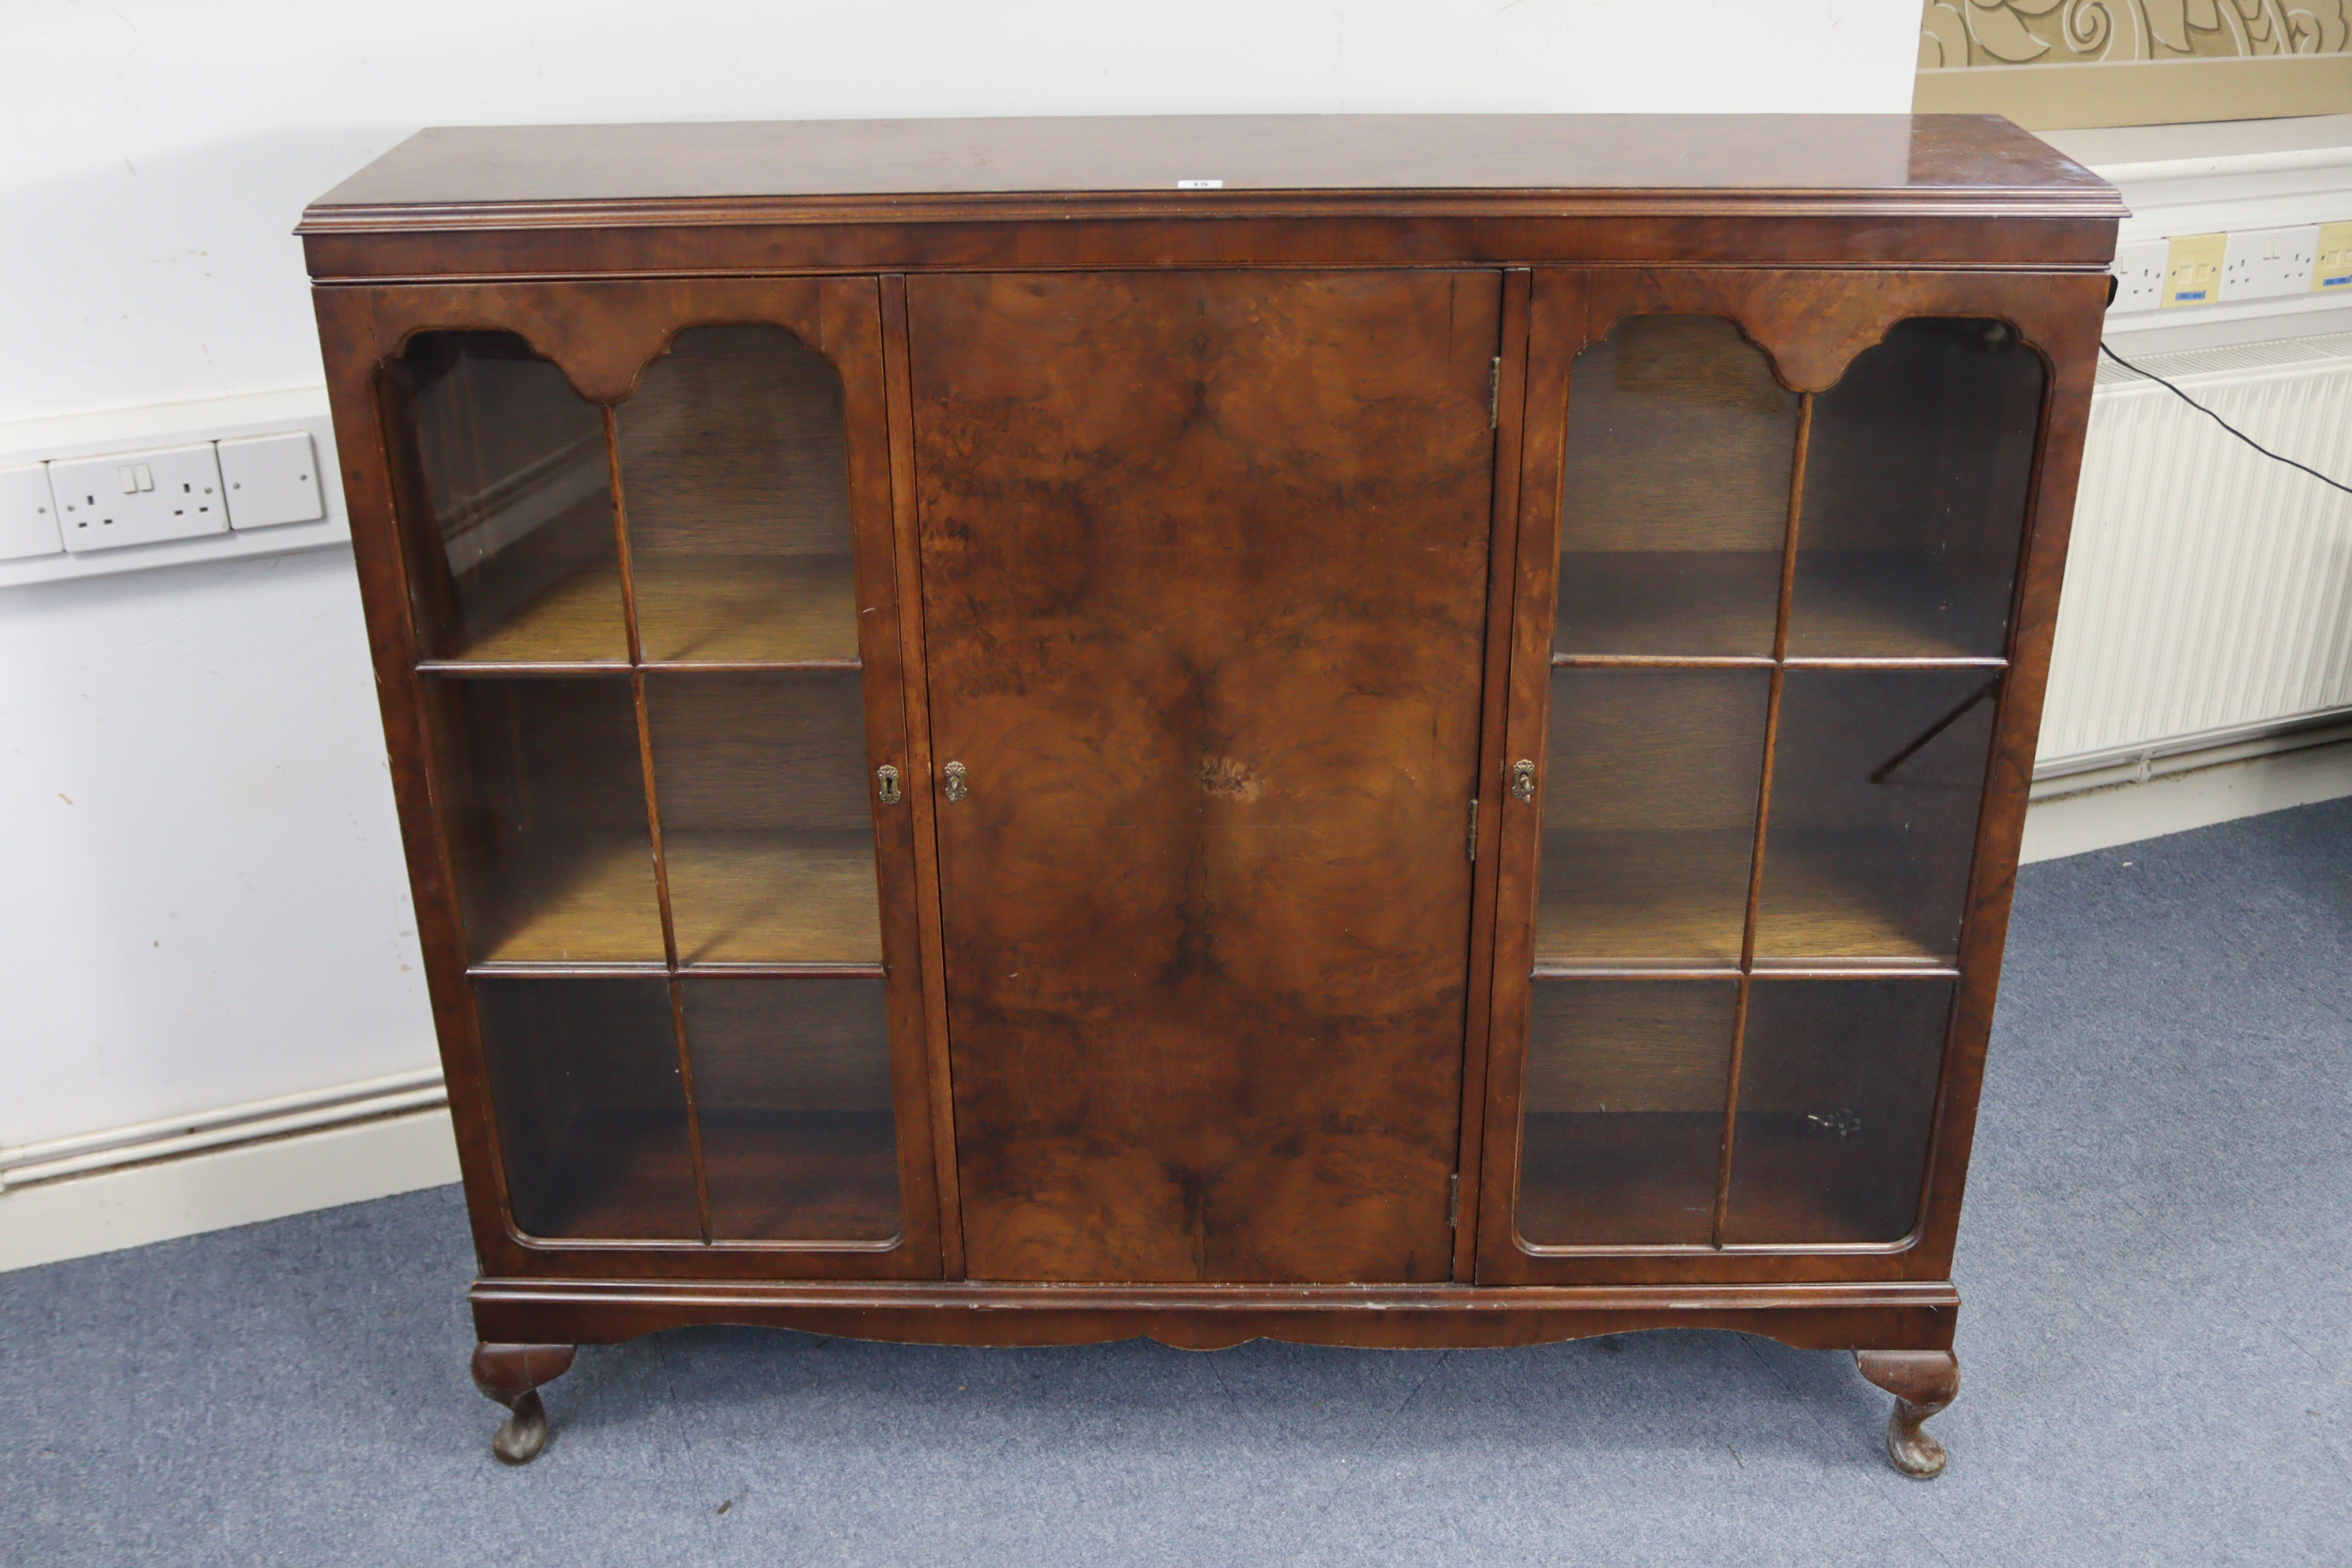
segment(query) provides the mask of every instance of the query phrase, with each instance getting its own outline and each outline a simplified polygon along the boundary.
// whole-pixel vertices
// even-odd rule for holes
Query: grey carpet
[[[555,1435],[538,1464],[509,1471],[487,1453],[495,1412],[467,1384],[468,1245],[452,1188],[0,1277],[0,1559],[8,1563],[900,1563],[1014,1564],[1390,1563],[2342,1563],[2352,1560],[2352,1342],[2346,1251],[2352,1209],[2352,800],[2027,868],[2022,877],[1958,1265],[1963,1397],[1936,1423],[1955,1456],[1945,1478],[1924,1485],[1889,1471],[1877,1448],[1888,1402],[1841,1356],[1685,1331],[1513,1352],[1361,1352],[1262,1344],[1198,1355],[1141,1343],[1050,1352],[898,1348],[751,1331],[694,1331],[594,1350],[549,1392]]]

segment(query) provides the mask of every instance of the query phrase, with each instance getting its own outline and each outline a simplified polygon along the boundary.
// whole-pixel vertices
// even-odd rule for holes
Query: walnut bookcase
[[[528,128],[424,132],[310,207],[306,237],[391,756],[478,1253],[477,1382],[512,1411],[497,1451],[528,1459],[546,1433],[538,1391],[586,1343],[712,1321],[926,1342],[1510,1345],[1662,1326],[1737,1329],[1856,1356],[1897,1402],[1888,1452],[1916,1476],[1944,1462],[1920,1424],[1957,1393],[1951,1265],[2119,204],[2109,187],[1997,118],[1339,117]]]

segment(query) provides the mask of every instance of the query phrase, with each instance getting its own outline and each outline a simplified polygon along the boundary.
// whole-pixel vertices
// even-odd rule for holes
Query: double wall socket
[[[66,551],[76,553],[226,531],[230,524],[215,445],[208,442],[48,464]]]
[[[2224,301],[2304,294],[2310,291],[2321,226],[2315,224],[2278,229],[2232,231],[2228,235],[2218,297]]]
[[[82,554],[122,547],[320,521],[327,515],[314,442],[309,431],[298,430],[0,468],[0,562],[65,552]]]
[[[2116,280],[2116,293],[2109,308],[2110,313],[2128,313],[2156,310],[2163,300],[2170,246],[2168,240],[2159,239],[2120,245],[2109,270]]]

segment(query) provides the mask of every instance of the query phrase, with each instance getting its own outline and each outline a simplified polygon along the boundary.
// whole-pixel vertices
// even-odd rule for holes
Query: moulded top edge
[[[1350,216],[1370,212],[1623,215],[1818,209],[2119,217],[2122,203],[2105,181],[1996,115],[1297,115],[1272,116],[862,121],[436,129],[419,132],[311,205],[302,233],[394,227],[739,221],[949,220],[981,216]]]
[[[1792,187],[1787,190],[1527,190],[1251,191],[1175,199],[1155,192],[626,199],[389,205],[312,205],[293,232],[312,235],[637,226],[1126,219],[1362,218],[1416,216],[1445,218],[1945,217],[2119,220],[2129,214],[2114,193],[2003,189],[1841,193]]]

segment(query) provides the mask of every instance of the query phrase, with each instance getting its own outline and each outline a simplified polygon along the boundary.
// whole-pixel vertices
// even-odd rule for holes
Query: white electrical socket
[[[2219,298],[2222,302],[2308,293],[2310,289],[2321,228],[2315,224],[2292,227],[2229,233],[2219,288]]]
[[[312,440],[307,431],[222,440],[215,444],[231,527],[240,531],[316,521],[325,515]]]
[[[59,553],[62,548],[57,514],[46,464],[34,464],[0,469],[0,561]]]
[[[2157,239],[2120,245],[2108,271],[2118,280],[2115,299],[2108,308],[2110,315],[2157,310],[2162,300],[2169,248],[2168,240]]]
[[[214,443],[205,443],[49,463],[48,467],[66,551],[78,553],[227,531],[228,522]]]

